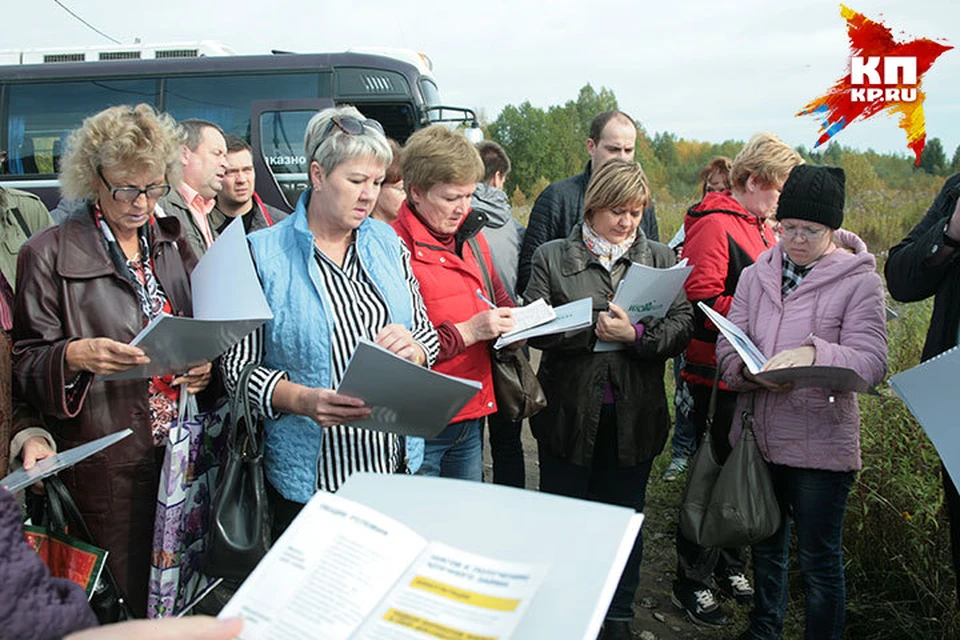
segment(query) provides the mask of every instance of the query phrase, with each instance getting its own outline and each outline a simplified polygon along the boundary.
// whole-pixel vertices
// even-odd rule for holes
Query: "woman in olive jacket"
[[[647,481],[654,457],[662,451],[670,427],[664,383],[664,361],[684,351],[693,330],[693,310],[682,289],[663,319],[645,318],[633,325],[624,310],[609,302],[632,261],[662,269],[676,264],[674,254],[667,246],[646,240],[638,225],[651,196],[646,178],[638,163],[614,160],[605,164],[593,175],[585,197],[584,223],[577,225],[566,239],[552,241],[539,247],[533,258],[531,276],[522,298],[530,303],[540,298],[555,306],[586,297],[592,297],[595,325],[585,329],[531,339],[529,344],[544,351],[538,376],[548,399],[548,407],[530,420],[539,448],[542,491],[625,506],[643,511]],[[607,614],[603,638],[628,638],[631,606],[639,581],[642,541],[639,535]],[[620,350],[593,352],[597,340],[623,343]]]

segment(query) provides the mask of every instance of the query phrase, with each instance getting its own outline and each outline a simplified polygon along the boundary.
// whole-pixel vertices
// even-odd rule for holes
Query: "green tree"
[[[958,145],[954,153],[951,164],[950,170],[951,174],[960,172],[960,145]]]
[[[932,175],[945,175],[947,166],[946,163],[946,156],[941,143],[940,139],[935,137],[927,142],[922,153],[919,164],[919,168]]]

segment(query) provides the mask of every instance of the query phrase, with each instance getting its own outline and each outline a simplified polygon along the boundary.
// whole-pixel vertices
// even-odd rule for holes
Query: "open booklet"
[[[219,615],[244,617],[243,639],[282,638],[369,639],[514,638],[595,639],[643,518],[629,509],[498,486],[439,478],[364,473],[351,476],[336,495],[316,494]]]
[[[194,318],[178,317],[162,314],[149,323],[130,343],[142,349],[152,361],[148,364],[103,378],[109,380],[134,379],[183,373],[193,366],[213,360],[273,316],[262,290],[248,247],[242,221],[238,218],[227,227],[202,258],[190,276]]]
[[[555,318],[552,320],[522,331],[515,331],[500,336],[493,346],[496,350],[517,342],[539,336],[578,330],[590,326],[592,322],[592,298],[583,298],[554,308]]]
[[[685,258],[669,268],[661,269],[633,262],[619,283],[613,302],[626,311],[631,323],[637,323],[643,317],[661,318],[665,316],[693,268]],[[602,341],[598,340],[594,348],[595,352],[619,350],[625,348],[625,343]]]
[[[241,615],[245,621],[242,639],[278,638],[375,639],[400,638],[509,638],[547,572],[543,565],[500,561],[463,551],[438,542],[428,542],[410,528],[370,508],[330,493],[316,493],[223,611],[222,616]]]
[[[546,302],[543,297],[533,302],[524,306],[509,308],[514,318],[515,322],[514,330],[502,335],[507,338],[515,334],[549,322],[556,318],[556,312],[553,307]]]
[[[743,330],[706,304],[698,302],[698,306],[727,339],[734,348],[751,374],[758,378],[776,384],[792,383],[796,388],[809,387],[819,387],[837,391],[849,391],[877,395],[877,391],[853,369],[841,367],[816,365],[784,368],[760,372],[768,360]]]
[[[368,418],[347,422],[351,426],[411,436],[434,438],[450,423],[453,418],[482,387],[482,383],[432,371],[402,358],[366,339],[360,339],[336,392],[364,400],[373,410]]]
[[[954,347],[906,371],[896,374],[889,379],[888,384],[904,402],[920,424],[935,447],[946,469],[954,482],[960,482],[960,432],[957,428],[956,407],[954,396],[957,392],[957,381],[960,377],[960,347]]]

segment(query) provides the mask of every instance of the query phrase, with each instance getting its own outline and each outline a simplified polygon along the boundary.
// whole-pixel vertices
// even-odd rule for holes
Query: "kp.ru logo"
[[[851,58],[851,83],[850,98],[851,102],[872,102],[876,101],[893,102],[916,102],[918,89],[917,61],[915,57],[893,56],[886,57],[874,56],[867,57],[855,56]],[[862,85],[867,87],[855,88]]]
[[[907,133],[907,145],[914,153],[918,165],[926,140],[923,106],[925,95],[921,88],[922,78],[939,56],[954,47],[923,38],[902,42],[894,41],[892,31],[880,22],[876,22],[841,4],[841,15],[846,21],[852,55],[849,62],[848,73],[831,87],[828,92],[805,106],[797,115],[812,115],[821,120],[820,135],[813,148],[825,143],[851,123],[869,118],[881,112],[899,115],[898,125]]]

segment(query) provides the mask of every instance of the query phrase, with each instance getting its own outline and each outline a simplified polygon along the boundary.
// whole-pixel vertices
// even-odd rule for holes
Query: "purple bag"
[[[228,405],[226,401],[212,411],[199,412],[195,397],[187,393],[186,386],[181,385],[179,415],[169,432],[158,491],[147,608],[148,618],[170,617],[179,612],[208,581],[202,573],[204,542],[209,524],[212,491],[215,486],[220,451],[223,447],[222,428]]]

